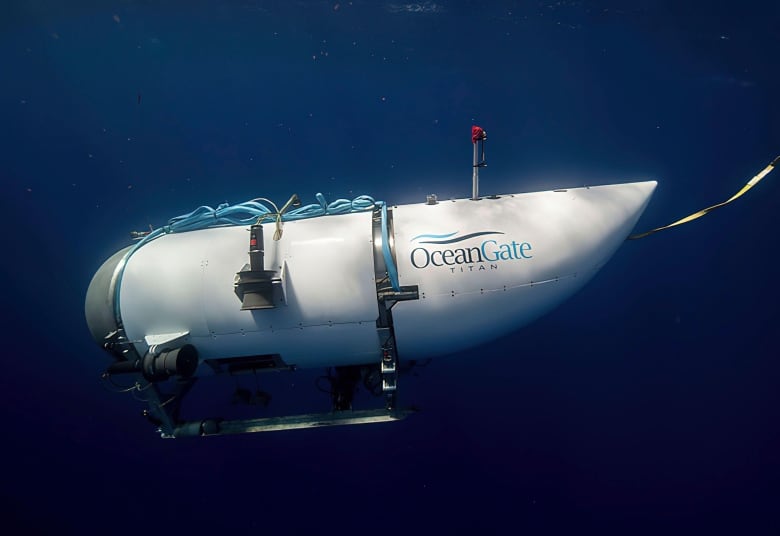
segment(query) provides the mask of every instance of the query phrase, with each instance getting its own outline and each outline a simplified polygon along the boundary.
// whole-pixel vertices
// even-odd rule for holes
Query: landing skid
[[[341,411],[317,414],[309,414],[230,421],[212,420],[194,421],[178,423],[171,434],[162,433],[163,438],[195,437],[276,431],[346,425],[369,424],[402,420],[416,410],[411,408],[404,410],[391,410],[383,409],[348,411]]]

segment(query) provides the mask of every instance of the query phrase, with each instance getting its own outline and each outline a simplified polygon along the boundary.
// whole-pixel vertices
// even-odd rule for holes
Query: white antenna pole
[[[479,173],[478,150],[478,143],[473,143],[473,164],[472,187],[472,200],[479,200]]]
[[[484,144],[487,137],[485,130],[476,125],[472,125],[473,161],[472,190],[472,200],[479,200],[479,168],[487,165],[484,159]]]

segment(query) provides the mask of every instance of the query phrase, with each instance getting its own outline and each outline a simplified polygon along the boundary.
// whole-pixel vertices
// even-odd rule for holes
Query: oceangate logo
[[[500,237],[483,239],[478,245],[451,248],[441,247],[472,240],[476,238],[494,235],[505,235],[499,231],[484,231],[469,233],[458,237],[457,231],[449,234],[423,234],[413,237],[410,242],[420,244],[412,250],[410,256],[410,261],[415,268],[422,269],[432,266],[439,267],[450,267],[451,272],[479,271],[490,269],[498,269],[499,263],[506,261],[513,261],[534,258],[529,252],[533,249],[529,242],[505,241]]]

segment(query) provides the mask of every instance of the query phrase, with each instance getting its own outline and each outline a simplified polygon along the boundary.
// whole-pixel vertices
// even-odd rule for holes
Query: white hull
[[[379,245],[372,231],[372,213],[364,212],[285,222],[282,240],[272,241],[273,224],[265,225],[265,267],[280,274],[272,309],[241,310],[241,300],[234,288],[234,276],[247,262],[248,228],[231,226],[164,235],[140,247],[127,261],[121,281],[118,310],[128,340],[133,342],[138,355],[144,355],[152,344],[174,341],[195,345],[200,361],[196,376],[215,372],[202,362],[212,359],[258,355],[278,355],[289,367],[322,367],[379,362],[381,358],[375,265]],[[392,207],[391,243],[401,287],[417,286],[420,299],[396,302],[392,312],[399,359],[403,360],[439,356],[476,346],[518,329],[553,309],[584,285],[612,255],[629,234],[652,196],[656,182],[645,182],[501,196],[495,199],[443,201],[434,205],[421,204]],[[90,322],[96,339],[101,334]]]

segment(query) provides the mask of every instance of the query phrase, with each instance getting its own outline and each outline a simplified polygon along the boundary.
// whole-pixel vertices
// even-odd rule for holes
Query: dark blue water
[[[392,203],[419,202],[431,191],[444,198],[470,195],[471,124],[480,124],[489,132],[488,168],[481,173],[482,193],[502,193],[653,178],[660,184],[637,230],[651,228],[728,197],[780,152],[779,8],[770,2],[433,2],[354,1],[64,2],[4,2],[0,12],[0,201],[6,223],[2,261],[4,346],[0,377],[4,460],[0,489],[4,526],[24,534],[152,533],[232,530],[270,534],[330,533],[710,533],[777,534],[780,493],[780,365],[776,341],[779,297],[777,237],[780,172],[776,171],[737,202],[691,224],[625,246],[582,292],[536,324],[474,351],[439,359],[401,384],[404,399],[424,411],[398,424],[172,441],[160,440],[131,396],[106,392],[98,378],[111,359],[93,343],[83,318],[83,298],[92,274],[106,257],[128,243],[128,230],[157,226],[202,204],[236,203],[261,195],[282,203],[295,191],[308,203],[319,190],[331,199],[367,194]]]

